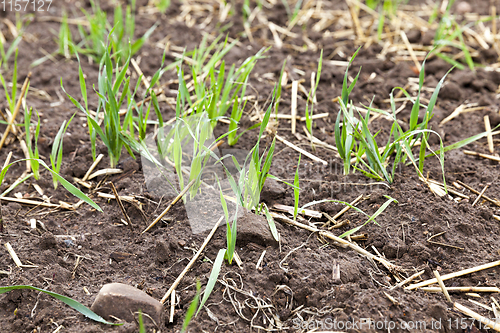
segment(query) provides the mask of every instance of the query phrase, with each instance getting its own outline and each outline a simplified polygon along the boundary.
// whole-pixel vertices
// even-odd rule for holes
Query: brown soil
[[[279,247],[267,246],[257,239],[240,239],[236,249],[243,261],[243,268],[223,264],[220,280],[248,294],[239,293],[218,283],[206,305],[211,313],[203,309],[190,325],[190,332],[258,332],[257,326],[266,328],[279,319],[285,332],[306,332],[317,327],[316,321],[360,324],[360,320],[368,318],[378,324],[392,320],[396,326],[390,332],[403,332],[402,324],[418,325],[425,321],[427,327],[408,331],[437,332],[485,332],[482,326],[454,310],[442,294],[387,288],[397,283],[390,272],[353,251],[331,244],[304,230],[277,222],[282,241]],[[104,212],[100,213],[85,205],[75,211],[55,211],[1,202],[5,232],[0,236],[2,245],[9,241],[23,263],[33,263],[37,268],[17,269],[6,250],[0,250],[0,269],[11,271],[9,275],[0,275],[0,286],[29,284],[63,294],[90,306],[103,283],[120,282],[136,286],[160,300],[208,234],[192,234],[185,208],[180,203],[150,232],[140,236],[138,230],[150,223],[171,199],[147,191],[141,163],[123,153],[120,166],[125,173],[107,178],[115,184],[120,194],[141,196],[147,221],[134,206],[124,203],[128,213],[137,228],[134,233],[120,223],[122,215],[117,203],[93,196]],[[401,167],[392,185],[369,185],[373,182],[360,174],[342,176],[342,162],[329,150],[318,147],[313,154],[329,162],[327,167],[302,157],[300,169],[301,205],[315,200],[334,199],[350,202],[361,194],[368,197],[357,206],[371,215],[386,201],[385,194],[397,199],[377,220],[379,224],[368,224],[361,231],[368,239],[357,243],[372,253],[376,250],[401,269],[403,279],[423,269],[422,279],[431,279],[435,269],[444,274],[498,260],[500,255],[500,224],[492,215],[500,215],[498,207],[481,200],[472,207],[476,194],[460,202],[435,196],[418,178],[413,166]],[[60,57],[30,69],[31,62],[57,49],[55,31],[59,31],[59,23],[41,20],[46,16],[61,16],[62,10],[79,12],[74,3],[53,3],[53,12],[36,14],[19,49],[19,82],[23,82],[29,70],[33,71],[31,86],[45,91],[53,98],[49,101],[30,92],[28,101],[41,115],[40,153],[48,160],[53,139],[61,123],[76,111],[68,99],[57,105],[61,77],[70,95],[79,96],[78,63]],[[493,126],[500,124],[498,92],[500,72],[478,69],[474,72],[455,69],[447,78],[439,97],[431,124],[447,145],[484,131],[483,117],[488,114]],[[52,332],[59,324],[64,326],[63,332],[134,332],[138,329],[132,323],[119,328],[96,323],[48,296],[31,291],[13,291],[0,296],[0,332]],[[409,78],[417,78],[412,63],[377,59],[381,45],[361,50],[352,67],[352,76],[362,67],[359,81],[351,96],[356,104],[368,104],[374,95],[377,108],[389,109],[385,101],[393,87],[406,85]],[[175,19],[181,11],[181,3],[175,0],[165,15],[137,15],[137,36],[141,35],[157,20],[161,24],[141,51],[141,69],[150,76],[158,69],[163,51],[154,44],[169,35],[171,44],[192,49],[201,41],[203,31]],[[256,66],[250,82],[256,95],[262,108],[273,88],[272,77],[277,78],[284,60],[288,57],[288,66],[304,71],[307,87],[311,72],[315,70],[319,52],[272,48]],[[446,153],[445,171],[448,184],[459,180],[480,191],[487,184],[491,184],[486,193],[491,198],[500,198],[499,162],[468,156],[459,150]],[[196,279],[205,285],[218,250],[226,246],[226,228],[220,228],[198,261],[176,289],[179,296],[173,324],[167,322],[163,332],[178,332],[196,290]],[[324,64],[314,113],[329,112],[329,117],[315,121],[314,135],[334,146],[333,127],[339,106],[331,100],[339,95],[345,68]],[[85,118],[79,114],[74,119],[64,140],[63,176],[67,179],[83,176],[92,163]],[[271,173],[284,180],[292,181],[299,153],[278,142]],[[500,286],[500,271],[498,267],[449,280],[447,286]],[[265,36],[257,35],[253,44],[244,38],[226,57],[228,63],[238,62],[255,53],[266,43]],[[269,181],[262,197],[266,202],[293,205],[293,190]],[[346,60],[333,55],[333,40],[311,30],[303,30],[296,26],[293,31],[300,35],[306,33],[329,60]],[[75,203],[76,199],[60,187],[54,192],[50,175],[44,170],[38,183],[54,203],[60,200]],[[446,62],[433,58],[426,66],[426,87],[433,88],[450,67]],[[465,101],[487,107],[480,111],[462,114],[442,127],[438,123]],[[307,150],[311,150],[299,125],[300,138],[291,134],[288,121],[280,121],[279,134]],[[367,220],[360,214],[350,211],[341,217],[351,223],[333,232],[338,235]],[[443,176],[437,159],[428,159],[424,168],[430,178],[438,180]],[[472,297],[457,292],[452,299],[487,317],[493,315],[466,300]],[[287,25],[284,7],[276,4],[267,18],[282,26]],[[24,158],[20,145],[16,142],[0,150],[0,164],[12,150],[14,159]],[[234,148],[251,149],[259,133],[252,131],[243,136]],[[19,163],[8,172],[2,191],[22,173],[25,164]],[[338,325],[337,331],[362,332],[388,331],[387,327],[366,326],[347,329]],[[97,81],[98,66],[82,62],[89,84]],[[379,137],[384,140],[390,130],[390,122],[380,119],[372,123],[373,129],[382,129]],[[341,210],[343,205],[325,202],[314,208],[332,215]],[[230,37],[237,37],[243,29],[240,17],[235,17],[229,30]],[[280,113],[289,113],[291,90],[284,88]],[[475,61],[486,65],[496,60],[497,54],[484,51]],[[31,183],[25,183],[14,190],[28,196],[38,196]],[[485,138],[466,148],[483,153],[489,153]],[[40,220],[48,231],[31,230],[28,223],[32,217]],[[351,55],[356,48],[352,41],[347,41],[342,52]],[[332,269],[337,263],[340,268],[340,282],[332,279]],[[175,112],[163,103],[164,119],[170,119]],[[398,116],[406,123],[411,110],[409,105]],[[481,1],[477,11],[488,13],[488,1]],[[266,252],[260,271],[254,267],[265,248]],[[256,298],[270,307],[257,312]],[[65,242],[55,235],[73,235],[75,240]],[[216,35],[220,27],[212,25],[204,29]],[[216,134],[227,132],[227,125],[217,125]],[[163,81],[176,78],[175,72],[166,72]],[[415,34],[415,43],[424,42],[425,35]],[[427,242],[429,237],[444,232],[434,240],[442,245]],[[304,110],[305,99],[299,97],[299,110]],[[477,301],[490,305],[489,295]],[[287,42],[303,46],[301,38]],[[246,115],[242,127],[252,125]],[[98,151],[106,154],[105,146],[99,146]],[[6,15],[14,22],[14,12]],[[78,256],[83,258],[75,269]],[[101,190],[111,192],[108,185]]]

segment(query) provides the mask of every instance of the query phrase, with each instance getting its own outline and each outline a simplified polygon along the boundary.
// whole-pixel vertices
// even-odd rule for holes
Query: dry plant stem
[[[290,114],[291,115],[285,114],[272,114],[270,115],[272,118],[279,119],[288,119],[290,120],[294,117]],[[315,114],[310,117],[310,119],[314,120],[319,119],[326,118],[328,117],[330,113],[326,113]],[[306,117],[304,115],[303,117],[299,116],[295,116],[296,120],[301,120],[299,121],[304,122],[306,121]]]
[[[15,252],[9,242],[5,243],[5,245],[8,252],[12,258],[15,263],[17,267],[21,267],[22,265],[21,261],[20,260]]]
[[[480,199],[483,195],[486,190],[489,186],[490,185],[486,185],[477,197],[473,203],[472,206],[476,206],[475,205]]]
[[[411,58],[414,63],[416,67],[419,72],[421,71],[421,65],[418,60],[408,39],[406,33],[402,30],[401,29],[400,34],[404,43],[407,48]]]
[[[347,206],[345,207],[339,212],[334,216],[333,217],[334,220],[338,219],[341,216],[345,213],[353,206],[359,202],[363,197],[363,195],[360,195],[349,204],[352,206]]]
[[[190,181],[190,182],[169,205],[149,226],[141,233],[143,233],[147,232],[149,230],[166,215],[166,214],[182,197],[190,188],[195,182],[196,178]]]
[[[298,87],[298,81],[293,80],[292,85],[291,106],[291,130],[294,135],[296,132],[296,127],[297,107]]]
[[[289,147],[301,153],[301,154],[306,156],[312,160],[316,162],[322,163],[324,165],[328,165],[328,162],[325,161],[306,151],[294,145],[282,137],[278,135],[274,136],[280,141]]]
[[[141,206],[140,202],[133,197],[131,196],[119,196],[121,200],[139,206]],[[106,193],[98,192],[97,193],[98,197],[104,198],[107,199],[116,199],[116,197],[114,195]]]
[[[421,271],[416,273],[404,280],[400,282],[392,287],[391,286],[391,290],[397,288],[401,287],[406,284],[412,281],[418,277],[425,273],[425,270],[423,270]]]
[[[300,223],[281,215],[271,212],[273,218],[280,220],[297,227],[313,232],[318,232],[321,237],[328,238],[361,254],[372,260],[378,261],[387,268],[390,272],[396,271],[400,269],[399,267],[389,262],[384,258],[376,256],[355,244],[348,241],[344,239],[338,237],[327,231],[323,231],[312,226],[310,226]]]
[[[495,318],[500,319],[500,306],[498,302],[497,302],[495,298],[491,297],[490,298],[492,301],[492,309],[495,316]]]
[[[112,190],[120,208],[131,231],[133,231],[133,226],[131,221],[123,205],[119,195],[116,189],[116,188],[112,182],[109,183]]]
[[[131,58],[131,63],[134,68],[139,76],[142,77],[142,82],[146,89],[148,89],[150,86],[150,84],[146,77],[144,75],[138,64],[135,60],[136,59]]]
[[[9,197],[0,197],[0,201],[1,200],[12,202],[16,202],[21,204],[34,205],[44,207],[55,208],[59,208],[62,206],[61,205],[44,202],[34,201],[35,200],[21,199]]]
[[[448,247],[454,248],[460,250],[466,250],[463,248],[452,245],[447,244],[439,242],[431,241],[432,240],[428,240],[426,241],[432,244]]]
[[[497,323],[488,318],[486,318],[475,312],[464,306],[460,304],[455,302],[453,305],[455,309],[468,316],[473,318],[474,319],[479,321],[483,324],[492,329],[498,332],[500,332],[500,323]]]
[[[464,183],[458,180],[457,179],[457,183],[474,193],[478,195],[480,194],[480,192],[476,190]],[[499,202],[496,200],[492,199],[488,197],[483,194],[482,197],[483,198],[488,201],[500,207],[500,202]]]
[[[259,259],[256,265],[256,269],[259,269],[266,253],[266,250],[264,250],[259,258]]]
[[[102,159],[104,156],[103,154],[99,154],[95,161],[93,163],[90,167],[85,175],[82,179],[83,182],[87,181],[89,178],[92,172]]]
[[[452,303],[452,301],[440,275],[438,271],[436,270],[433,271],[433,272],[435,276],[442,291],[446,298],[449,303]]]
[[[500,288],[494,287],[474,287],[468,286],[470,287],[446,287],[447,291],[450,292],[462,292],[466,293],[473,292],[500,293]],[[433,293],[440,292],[442,291],[440,287],[422,287],[424,288],[420,288],[420,290]]]
[[[317,218],[321,218],[323,214],[319,212],[314,210],[306,209],[299,209],[298,213],[307,216]],[[294,207],[284,205],[280,204],[274,204],[273,207],[274,209],[292,214],[293,214],[294,210]]]
[[[458,116],[463,113],[478,111],[485,109],[485,107],[484,106],[467,108],[466,105],[463,104],[458,107],[447,117],[440,122],[439,127],[443,126],[443,125],[452,120]]]
[[[19,112],[22,102],[22,100],[27,90],[28,84],[30,80],[31,75],[30,71],[27,76],[22,87],[21,93],[18,100],[11,118],[7,127],[0,141],[0,151],[3,146],[13,124],[17,115]]]
[[[395,306],[399,305],[399,302],[393,297],[384,291],[385,292],[383,292],[388,299],[395,305],[397,305]]]
[[[492,312],[493,310],[490,306],[483,304],[479,302],[475,301],[471,299],[468,299],[468,301],[474,304],[487,310]]]
[[[169,322],[172,323],[173,323],[174,318],[175,304],[175,293],[176,295],[175,289],[174,289],[171,294],[170,314],[169,318]]]
[[[495,156],[491,155],[474,152],[475,151],[463,150],[464,154],[474,156],[478,156],[483,158],[488,159],[495,161],[500,162],[500,157]]]
[[[87,180],[89,180],[99,176],[106,175],[110,175],[123,173],[123,170],[119,169],[103,169],[98,171],[97,171],[90,175]]]
[[[362,28],[360,24],[359,18],[358,14],[354,5],[351,1],[347,1],[347,3],[354,27],[355,27],[356,34],[359,40],[364,40],[364,36]]]
[[[10,151],[3,165],[2,170],[9,164],[12,157],[13,153],[14,152]]]
[[[489,150],[489,152],[493,154],[494,152],[494,148],[493,139],[492,135],[491,130],[490,120],[488,115],[487,115],[485,116],[484,117],[485,129],[487,133],[487,139]]]
[[[448,274],[441,276],[442,281],[457,277],[465,275],[476,272],[494,267],[500,265],[500,260],[485,264],[471,268]],[[438,282],[436,278],[428,280],[415,284],[411,285],[405,288],[407,290],[413,290],[422,287],[430,285]]]
[[[456,191],[449,187],[447,187],[447,190],[448,192],[465,199],[470,199],[470,197],[461,193],[461,192]],[[427,179],[428,182],[431,183],[438,185],[444,190],[444,184],[431,179]],[[423,179],[420,180],[423,181]]]
[[[170,288],[163,297],[160,301],[163,305],[170,295],[176,288],[184,276],[194,264],[205,248],[213,236],[219,225],[224,218],[224,216],[222,216],[214,226],[213,228],[197,252],[185,268],[174,282]]]

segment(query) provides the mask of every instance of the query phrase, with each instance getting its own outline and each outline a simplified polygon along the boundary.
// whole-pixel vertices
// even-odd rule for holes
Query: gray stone
[[[240,246],[252,242],[266,247],[270,245],[275,246],[278,244],[273,237],[268,222],[264,216],[257,215],[251,212],[245,210],[242,215],[237,221],[237,244]]]
[[[103,286],[99,292],[90,309],[102,317],[107,320],[112,320],[111,315],[127,322],[134,322],[134,313],[140,310],[151,317],[160,328],[163,322],[163,306],[160,302],[138,289],[126,284],[118,283],[111,283]],[[142,316],[146,324],[150,319],[146,316]]]

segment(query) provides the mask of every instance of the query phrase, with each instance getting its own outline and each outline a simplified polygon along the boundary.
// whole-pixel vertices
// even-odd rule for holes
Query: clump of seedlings
[[[390,95],[392,113],[368,106],[363,117],[360,110],[351,103],[348,103],[349,95],[358,79],[359,73],[348,87],[347,82],[347,68],[342,89],[342,95],[339,99],[340,108],[335,125],[335,138],[338,151],[344,163],[344,174],[349,174],[351,166],[371,178],[393,182],[397,168],[400,163],[410,163],[414,165],[419,176],[423,178],[423,170],[425,159],[430,156],[436,156],[439,160],[444,178],[444,152],[460,148],[484,136],[486,132],[460,141],[444,148],[440,135],[429,127],[429,122],[433,116],[433,112],[439,92],[447,75],[452,69],[445,74],[438,83],[427,105],[422,105],[420,101],[425,74],[425,60],[419,75],[419,86],[416,98],[412,98],[405,89],[398,87],[394,88]],[[370,115],[372,111],[382,114],[393,122],[390,133],[385,146],[379,147],[376,140],[378,132],[374,134],[369,130]],[[398,122],[396,116],[396,109],[393,96],[394,90],[401,90],[404,94],[413,104],[410,115],[408,130],[404,131]],[[438,135],[440,142],[440,149],[434,152],[428,142],[430,134]],[[420,145],[418,157],[411,150]],[[424,114],[419,124],[418,120],[423,108]],[[392,171],[388,172],[387,168],[392,161]],[[349,66],[358,52],[356,51],[350,61]],[[356,109],[359,119],[354,115]],[[394,161],[390,158],[395,154]],[[427,149],[432,152],[427,154]]]

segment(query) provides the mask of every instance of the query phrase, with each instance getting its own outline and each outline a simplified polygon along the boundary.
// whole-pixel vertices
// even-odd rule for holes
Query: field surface
[[[496,127],[500,124],[500,35],[497,31],[499,3],[495,1],[386,3],[330,0],[284,1],[278,0],[245,1],[173,0],[163,13],[151,2],[140,0],[135,4],[135,40],[158,25],[135,54],[127,71],[131,92],[139,90],[131,103],[140,103],[148,93],[145,88],[162,64],[166,69],[155,86],[163,121],[175,121],[180,79],[176,67],[182,67],[188,90],[192,85],[193,50],[203,41],[234,44],[223,58],[227,72],[233,63],[237,68],[248,58],[263,50],[245,84],[244,109],[237,134],[261,122],[273,100],[273,88],[282,86],[277,121],[274,109],[261,137],[258,126],[244,133],[235,145],[229,146],[225,137],[217,148],[219,155],[248,153],[260,139],[260,154],[265,156],[276,139],[270,173],[281,181],[268,177],[259,198],[272,212],[280,241],[276,242],[264,214],[246,211],[238,218],[236,250],[242,266],[224,260],[214,289],[198,315],[191,320],[187,332],[475,332],[500,331],[500,172]],[[18,94],[30,71],[32,75],[25,103],[39,114],[38,150],[41,160],[50,165],[50,157],[60,126],[76,113],[63,136],[60,175],[81,190],[102,209],[102,213],[71,194],[60,182],[55,190],[50,172],[41,166],[39,180],[30,177],[0,198],[2,226],[0,233],[0,286],[31,285],[64,295],[90,307],[103,284],[117,282],[132,285],[160,301],[205,241],[215,222],[223,215],[218,186],[198,189],[200,203],[177,202],[153,228],[141,233],[176,197],[156,169],[136,151],[134,160],[124,148],[115,166],[111,164],[107,147],[97,135],[96,155],[105,155],[93,170],[120,169],[82,182],[94,162],[87,117],[68,97],[67,93],[83,104],[79,76],[79,60],[84,74],[90,111],[98,107],[99,60],[81,51],[78,57],[58,51],[62,18],[66,15],[74,43],[82,42],[79,30],[88,31],[92,7],[90,1],[53,1],[48,11],[0,9],[0,31],[5,52],[19,34],[17,61]],[[440,89],[426,133],[409,152],[417,159],[425,140],[424,154],[438,153],[426,158],[422,170],[408,158],[397,165],[394,150],[383,163],[392,180],[380,173],[372,179],[353,167],[367,171],[367,163],[354,160],[347,175],[335,136],[337,116],[341,108],[343,82],[352,83],[360,73],[347,101],[356,108],[353,114],[357,120],[371,110],[367,127],[382,150],[393,138],[394,123],[407,132],[412,122],[423,123],[435,88]],[[119,327],[96,323],[51,296],[31,290],[16,290],[0,295],[0,332],[140,332],[134,321]],[[145,325],[150,332],[180,332],[199,280],[203,294],[219,250],[227,248],[226,223],[222,223],[176,289],[175,305],[166,299],[164,322]],[[16,134],[10,133],[0,150],[0,165],[25,158],[25,110],[22,106],[16,120]],[[31,172],[24,161],[15,164],[5,173],[0,193]],[[297,164],[300,193],[298,208],[315,201],[322,202],[306,207],[313,212],[293,218]],[[227,134],[233,103],[223,119],[214,120],[214,138]],[[13,52],[0,69],[10,92],[15,56]],[[444,153],[442,165],[439,158],[440,143],[445,147],[483,133],[477,140]],[[116,1],[101,0],[100,6],[112,26]],[[156,133],[159,119],[152,106],[146,133]],[[410,286],[435,278],[435,271],[443,278],[450,300],[436,282]],[[448,274],[487,264],[492,266],[449,279]],[[2,114],[8,121],[9,104],[1,88],[0,103]],[[25,267],[17,267],[5,246],[8,242]],[[419,89],[421,107],[417,118],[412,110]],[[395,87],[404,88],[407,94],[393,90],[395,120],[389,95]],[[229,205],[235,196],[229,187],[224,190]],[[424,65],[424,84],[419,88],[419,73]],[[38,118],[32,113],[31,139]],[[313,120],[309,123],[305,117],[313,105]],[[122,199],[123,211],[117,201],[112,185]],[[319,59],[322,71],[315,90]],[[292,207],[288,212],[276,208],[276,204]],[[0,135],[7,129],[5,120],[0,125]],[[345,211],[345,201],[356,207]],[[462,292],[452,287],[472,287]],[[220,61],[214,66],[217,77]]]

